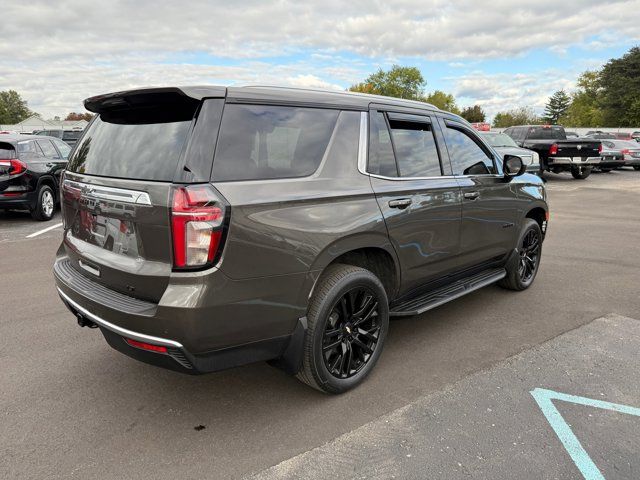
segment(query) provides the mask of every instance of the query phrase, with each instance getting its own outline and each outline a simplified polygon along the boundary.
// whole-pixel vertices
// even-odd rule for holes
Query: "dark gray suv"
[[[87,99],[84,106],[97,115],[85,131],[71,157],[62,185],[64,236],[53,268],[59,294],[81,326],[99,327],[110,346],[136,359],[186,373],[210,372],[255,361],[269,361],[321,391],[339,394],[364,380],[380,356],[392,316],[414,316],[494,282],[515,291],[530,287],[538,270],[548,214],[544,184],[539,177],[526,173],[520,157],[507,155],[504,159],[482,140],[465,120],[424,103],[367,95],[271,87],[192,87],[146,89],[108,94]]]

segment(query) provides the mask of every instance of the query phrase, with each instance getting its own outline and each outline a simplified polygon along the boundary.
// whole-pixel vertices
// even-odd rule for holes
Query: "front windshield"
[[[503,133],[494,133],[490,134],[486,134],[485,138],[489,144],[493,147],[516,147],[518,146],[512,138],[507,135]]]

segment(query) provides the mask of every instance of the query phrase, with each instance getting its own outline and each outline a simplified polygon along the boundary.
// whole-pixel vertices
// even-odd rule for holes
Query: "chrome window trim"
[[[59,288],[57,288],[59,295],[68,303],[79,312],[100,326],[125,337],[143,342],[182,349],[183,349],[183,345],[176,341],[139,333],[120,327],[111,323],[92,313],[73,300]]]
[[[390,177],[371,173],[367,171],[368,149],[368,118],[369,112],[361,112],[360,134],[358,156],[358,169],[360,173],[372,177],[385,180],[402,181],[428,180],[447,179],[475,178],[479,177],[486,178],[504,178],[504,175],[498,174],[459,175],[447,175],[420,177]]]
[[[63,184],[69,188],[79,190],[84,195],[90,196],[97,199],[116,201],[141,205],[152,205],[149,195],[145,192],[120,188],[96,185],[65,179]]]
[[[402,181],[425,180],[450,179],[475,178],[479,177],[486,178],[490,177],[499,178],[504,178],[504,176],[499,174],[489,174],[467,175],[443,175],[439,176],[419,177],[391,177],[374,174],[365,172],[365,174],[371,177],[387,180]]]

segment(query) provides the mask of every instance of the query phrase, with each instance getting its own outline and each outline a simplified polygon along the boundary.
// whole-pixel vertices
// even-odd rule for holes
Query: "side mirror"
[[[505,177],[512,178],[521,175],[526,172],[526,168],[521,157],[513,155],[505,154],[503,162],[503,169]]]

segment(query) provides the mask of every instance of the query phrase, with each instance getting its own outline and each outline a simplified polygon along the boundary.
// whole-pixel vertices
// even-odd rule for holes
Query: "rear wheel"
[[[578,166],[576,167],[571,167],[571,172],[572,176],[576,179],[586,179],[591,173],[591,167]]]
[[[634,170],[639,171],[640,171],[640,166],[633,166]]]
[[[539,266],[541,256],[542,238],[542,232],[539,225],[535,220],[527,218],[525,221],[524,227],[519,238],[517,250],[506,267],[507,273],[506,277],[501,280],[499,285],[507,289],[519,291],[526,289],[532,284],[536,276]]]
[[[600,168],[601,172],[605,173],[609,173],[613,170],[610,168]]]
[[[55,197],[52,189],[47,185],[41,185],[39,189],[35,208],[31,210],[31,214],[34,219],[40,221],[48,221],[53,217],[55,209]]]
[[[360,384],[370,372],[380,356],[389,325],[389,313],[386,293],[379,279],[371,272],[362,268],[338,264],[329,267],[320,280],[311,299],[307,315],[308,327],[305,339],[302,370],[296,375],[300,380],[314,388],[327,393],[342,393]]]

